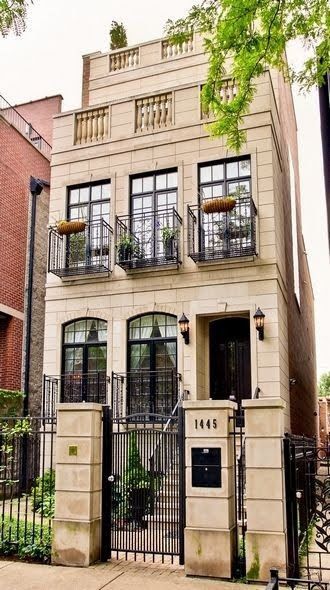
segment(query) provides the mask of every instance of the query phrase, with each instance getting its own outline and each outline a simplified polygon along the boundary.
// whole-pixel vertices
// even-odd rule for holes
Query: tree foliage
[[[28,5],[33,3],[33,0],[0,0],[0,35],[4,37],[8,35],[10,32],[14,32],[16,35],[20,35],[24,32],[26,25],[27,9]]]
[[[116,21],[112,21],[109,33],[110,37],[110,50],[120,49],[127,46],[127,37],[126,30],[123,24]]]
[[[202,92],[203,112],[213,112],[216,121],[209,126],[211,134],[218,137],[226,134],[228,147],[238,152],[247,136],[240,127],[256,92],[255,80],[262,75],[267,67],[277,68],[292,83],[297,83],[300,90],[308,90],[315,85],[322,85],[325,73],[330,69],[330,5],[327,0],[205,0],[200,4],[192,7],[185,18],[167,22],[166,33],[176,44],[185,41],[196,31],[203,37],[204,46],[209,58],[209,66],[207,80]],[[309,51],[302,67],[293,67],[288,65],[285,54],[287,43],[298,39]],[[223,77],[229,75],[234,77],[238,88],[237,94],[231,102],[225,103],[221,101],[220,90]]]
[[[319,386],[318,384],[319,392],[319,396],[330,396],[330,371],[326,373],[322,374],[319,380]]]

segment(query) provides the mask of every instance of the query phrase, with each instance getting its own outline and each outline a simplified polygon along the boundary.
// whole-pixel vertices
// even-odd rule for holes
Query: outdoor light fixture
[[[185,343],[185,344],[189,344],[189,319],[185,316],[184,312],[178,322],[180,327],[180,331]]]
[[[263,340],[264,338],[264,322],[265,314],[261,311],[262,310],[258,307],[253,317],[254,317],[255,325],[256,329],[258,332],[259,336],[259,340]]]

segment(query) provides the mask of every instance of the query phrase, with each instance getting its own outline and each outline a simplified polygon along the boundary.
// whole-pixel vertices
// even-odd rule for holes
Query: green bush
[[[51,518],[54,516],[55,498],[55,474],[54,470],[49,469],[45,470],[44,475],[36,478],[36,484],[31,490],[30,499],[31,497],[32,510],[46,518]]]
[[[51,530],[48,524],[42,526],[38,523],[28,522],[24,520],[19,521],[8,516],[0,516],[0,555],[6,556],[15,555],[22,559],[33,559],[44,562],[49,562],[51,554],[51,543],[52,539]]]
[[[22,408],[24,396],[24,393],[20,391],[15,391],[3,389],[0,389],[0,417],[6,417],[17,416],[22,413]]]

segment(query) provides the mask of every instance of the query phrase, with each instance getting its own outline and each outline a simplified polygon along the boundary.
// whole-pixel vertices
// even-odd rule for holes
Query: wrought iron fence
[[[126,270],[130,269],[171,264],[177,264],[181,263],[180,243],[180,238],[182,219],[174,208],[169,209],[117,217],[116,220],[116,263]]]
[[[231,211],[207,214],[202,209],[201,205],[192,206],[188,206],[188,254],[195,262],[252,255],[256,255],[256,218],[257,210],[251,196],[246,196],[237,199],[235,208]]]
[[[109,380],[105,372],[76,373],[68,373],[57,376],[44,376],[43,405],[43,415],[46,417],[51,417],[55,415],[55,407],[56,403],[71,403],[90,402],[106,404],[108,400],[107,392]]]
[[[52,521],[54,510],[55,478],[55,444],[56,424],[55,419],[46,421],[42,418],[20,417],[0,418],[0,555],[17,555],[21,558],[28,558],[46,562],[50,560]]]
[[[275,567],[270,570],[270,579],[266,587],[266,590],[278,590],[282,587],[287,586],[293,590],[297,588],[304,590],[305,587],[308,590],[330,590],[330,583],[326,582],[308,579],[296,578],[287,578],[279,577],[279,572]]]
[[[104,219],[87,222],[85,231],[67,236],[60,235],[55,227],[50,229],[49,236],[48,271],[62,278],[63,277],[98,273],[111,272],[111,255],[112,229]]]
[[[179,387],[181,375],[172,370],[160,370],[156,371],[142,370],[135,370],[125,373],[112,373],[111,381],[112,385],[111,394],[112,399],[111,404],[114,418],[119,418],[126,415],[139,414],[157,414],[163,416],[169,416],[176,405],[179,398]]]
[[[8,123],[12,125],[37,148],[50,160],[52,146],[34,129],[34,127],[13,107],[0,95],[0,115],[4,117]]]
[[[285,485],[286,499],[287,527],[288,565],[288,576],[296,578],[301,574],[303,564],[300,558],[303,546],[306,557],[306,564],[307,574],[310,575],[311,571],[309,560],[310,553],[309,548],[311,530],[315,516],[317,505],[317,477],[318,463],[324,450],[317,448],[315,439],[286,434],[284,442]]]
[[[240,407],[230,419],[230,430],[229,435],[233,438],[234,458],[235,492],[236,503],[235,501],[235,522],[236,528],[235,547],[235,551],[233,563],[233,577],[237,579],[244,577],[246,573],[246,547],[245,540],[247,524],[246,505],[245,499],[246,491],[246,472],[245,449],[245,435],[244,410]]]

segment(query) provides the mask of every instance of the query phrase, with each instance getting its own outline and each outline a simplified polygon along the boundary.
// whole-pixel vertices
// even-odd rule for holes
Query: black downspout
[[[36,209],[36,197],[41,194],[44,186],[49,186],[48,182],[31,176],[29,188],[32,196],[29,243],[28,277],[27,286],[27,298],[25,322],[25,344],[24,348],[25,352],[24,357],[24,384],[23,388],[24,394],[24,401],[23,403],[24,415],[28,415],[29,401],[29,391],[30,369],[31,339],[32,313],[32,300],[33,278],[33,265],[34,257],[35,235]]]

